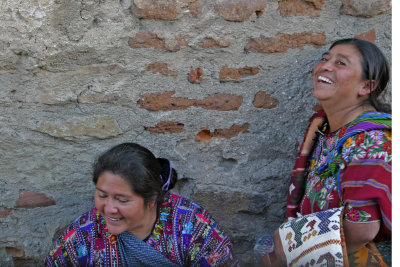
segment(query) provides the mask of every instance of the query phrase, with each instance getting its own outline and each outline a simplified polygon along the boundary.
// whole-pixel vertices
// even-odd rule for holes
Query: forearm
[[[350,254],[360,249],[366,244],[374,239],[379,231],[380,227],[380,222],[378,221],[361,223],[357,223],[351,222],[347,220],[344,220],[343,224],[345,239],[346,243],[347,253]]]

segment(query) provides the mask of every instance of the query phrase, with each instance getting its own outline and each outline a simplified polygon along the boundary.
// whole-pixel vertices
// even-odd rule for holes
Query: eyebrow
[[[129,196],[122,194],[117,194],[114,196],[121,197],[129,198]],[[103,193],[108,194],[107,192],[97,187],[96,186],[96,190],[97,190]]]

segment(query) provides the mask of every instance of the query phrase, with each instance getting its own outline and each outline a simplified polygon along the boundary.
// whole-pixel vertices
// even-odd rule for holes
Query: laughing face
[[[338,108],[344,108],[354,106],[359,104],[367,98],[370,91],[369,85],[369,81],[362,81],[362,57],[359,51],[352,45],[345,44],[335,46],[330,50],[322,55],[322,58],[313,70],[314,96],[319,100],[322,105],[329,105]]]
[[[96,185],[95,200],[95,205],[101,215],[105,218],[109,232],[112,234],[116,235],[126,231],[132,233],[137,237],[146,236],[151,230],[155,220],[156,214],[156,206],[154,202],[145,203],[144,198],[133,192],[130,185],[119,175],[106,171],[100,175]]]

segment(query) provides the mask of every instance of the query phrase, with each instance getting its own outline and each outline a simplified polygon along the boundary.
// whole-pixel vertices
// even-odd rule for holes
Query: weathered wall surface
[[[311,69],[332,41],[342,38],[358,36],[376,43],[391,62],[391,2],[383,0],[180,0],[122,0],[118,1],[96,0],[5,0],[0,2],[0,255],[0,266],[31,266],[40,265],[56,234],[72,220],[93,205],[92,197],[94,190],[91,180],[91,165],[96,155],[114,145],[126,141],[134,141],[146,146],[157,155],[171,159],[179,173],[180,179],[175,192],[196,200],[210,211],[233,238],[237,254],[247,267],[252,264],[252,247],[257,236],[272,230],[283,220],[289,176],[308,119],[317,103],[312,98]],[[390,88],[385,100],[391,101]]]

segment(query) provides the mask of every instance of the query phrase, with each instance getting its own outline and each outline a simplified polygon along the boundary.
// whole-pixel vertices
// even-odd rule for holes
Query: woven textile
[[[152,233],[146,242],[142,244],[164,258],[168,262],[181,266],[240,266],[238,261],[232,254],[232,244],[229,238],[221,229],[219,225],[206,210],[191,200],[167,192],[164,199],[159,208],[159,216]],[[72,223],[56,241],[53,248],[45,259],[45,266],[123,266],[122,260],[127,258],[129,243],[123,234],[118,243],[117,236],[108,233],[106,221],[94,207],[89,211],[76,219]],[[138,257],[150,255],[139,252]],[[119,245],[123,243],[123,247],[121,252]],[[121,253],[125,254],[121,258]]]
[[[144,242],[131,234],[126,232],[123,232],[117,236],[118,244],[118,248],[120,253],[121,259],[121,266],[127,267],[131,266],[152,267],[157,267],[161,266],[166,267],[175,267],[179,266],[166,258],[160,253],[155,250]]]
[[[287,261],[288,266],[344,266],[344,256],[342,247],[341,232],[341,213],[344,208],[336,208],[300,217],[289,221],[279,227],[279,233]]]
[[[287,217],[297,217],[297,213],[304,215],[345,205],[345,219],[358,223],[381,221],[381,228],[377,240],[385,240],[389,238],[391,231],[391,164],[392,160],[391,137],[391,115],[377,112],[365,112],[353,121],[333,133],[321,126],[326,124],[325,114],[321,111],[313,116],[293,171],[288,196]]]

